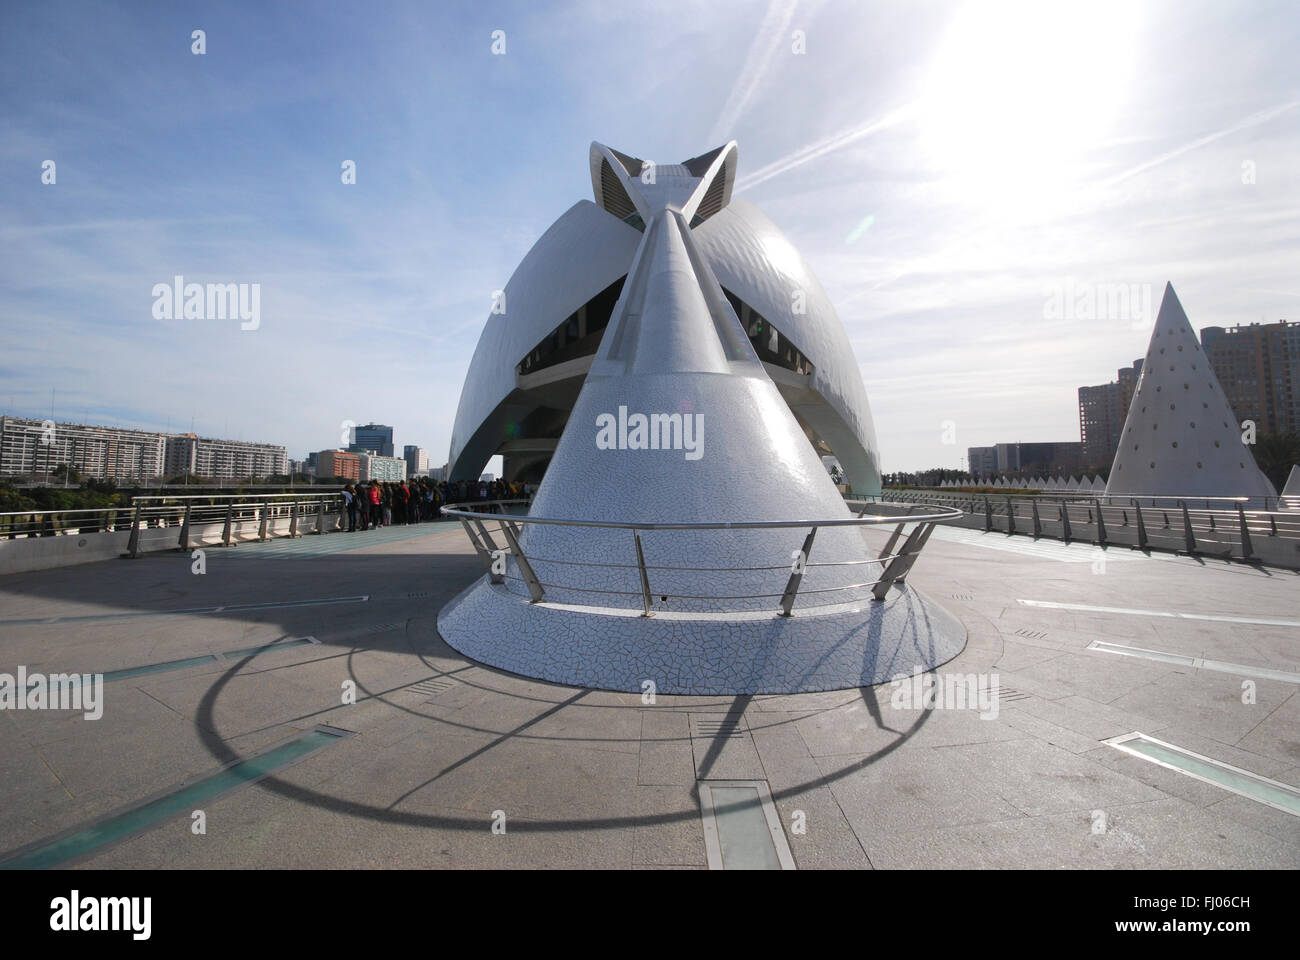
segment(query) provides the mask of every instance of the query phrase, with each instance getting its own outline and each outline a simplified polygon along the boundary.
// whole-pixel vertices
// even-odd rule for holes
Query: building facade
[[[361,481],[360,469],[361,461],[360,455],[340,450],[323,450],[316,453],[316,477],[321,478],[329,478],[336,477],[353,481]]]
[[[1082,444],[1075,442],[1040,442],[1036,443],[1001,443],[986,447],[968,447],[968,470],[975,477],[987,477],[997,474],[1016,474],[1021,472],[1043,474],[1072,473],[1079,469],[1082,456]]]
[[[1078,392],[1082,467],[1088,470],[1106,469],[1114,459],[1123,427],[1142,367],[1142,360],[1138,359],[1129,367],[1120,369],[1114,382],[1093,386],[1079,387]]]
[[[44,476],[60,464],[70,464],[84,476],[100,480],[148,482],[162,476],[165,468],[166,437],[161,433],[5,416],[0,418],[0,477]]]
[[[170,435],[166,439],[166,472],[168,476],[185,475],[220,480],[243,480],[249,478],[288,474],[287,448],[276,445],[198,437],[193,434]]]
[[[394,457],[393,432],[393,426],[371,423],[354,427],[353,440],[347,451],[359,454],[368,452],[387,457]]]
[[[429,460],[427,452],[418,446],[408,445],[403,448],[403,458],[406,462],[407,476],[412,477],[429,475]]]
[[[357,455],[359,459],[359,478],[361,482],[366,483],[375,480],[382,482],[399,482],[406,479],[406,461],[400,458],[363,453]]]
[[[1228,328],[1207,326],[1199,332],[1202,348],[1215,373],[1238,423],[1247,420],[1255,421],[1259,434],[1300,432],[1300,322],[1279,321],[1271,324],[1255,323]]]

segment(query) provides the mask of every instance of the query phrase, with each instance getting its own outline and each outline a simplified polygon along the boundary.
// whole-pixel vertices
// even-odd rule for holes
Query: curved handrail
[[[516,505],[530,501],[504,500],[454,503],[442,508],[442,514],[459,518],[470,541],[488,569],[489,582],[501,585],[506,579],[525,583],[534,604],[544,599],[547,588],[605,595],[637,596],[635,591],[543,582],[532,568],[532,563],[558,562],[544,557],[528,557],[520,544],[520,532],[515,525],[524,523],[632,531],[637,564],[586,562],[576,565],[638,570],[644,617],[652,617],[652,596],[657,595],[679,599],[725,601],[780,598],[780,613],[790,617],[806,568],[877,563],[881,568],[879,579],[806,591],[812,595],[870,587],[874,600],[884,601],[890,588],[905,577],[937,523],[959,519],[965,512],[952,507],[939,507],[936,513],[912,513],[919,504],[910,504],[907,513],[865,516],[866,507],[859,516],[781,521],[626,522],[585,520],[490,512],[490,508]],[[695,571],[712,569],[646,564],[640,537],[643,531],[670,530],[764,530],[792,528],[810,529],[801,549],[793,553],[799,560],[790,567],[790,576],[783,593],[696,595],[650,589],[649,570]],[[808,564],[808,558],[818,527],[865,526],[893,523],[896,527],[880,556],[866,560]],[[509,549],[497,549],[484,524],[484,519],[496,521]],[[521,576],[510,576],[499,562],[503,555],[511,555]],[[893,551],[908,524],[914,524],[913,531],[897,551]],[[733,572],[782,569],[770,566],[735,568]],[[485,509],[464,509],[473,505]]]
[[[537,524],[635,530],[688,530],[771,529],[888,524],[892,522],[941,522],[958,519],[964,515],[964,511],[951,507],[936,506],[940,512],[929,514],[883,515],[820,519],[816,518],[785,521],[707,521],[703,522],[601,521],[493,513],[462,509],[471,505],[498,506],[530,502],[525,500],[504,500],[500,501],[470,501],[447,505],[442,508],[443,514],[469,519],[500,518],[507,515],[512,521]]]

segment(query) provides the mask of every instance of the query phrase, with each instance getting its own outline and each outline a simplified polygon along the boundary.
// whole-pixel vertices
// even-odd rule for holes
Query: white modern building
[[[481,662],[557,682],[613,689],[690,693],[789,692],[857,687],[932,668],[956,655],[966,641],[961,622],[911,588],[879,572],[921,544],[931,528],[916,524],[906,538],[870,546],[821,460],[834,455],[856,494],[880,493],[879,463],[866,391],[848,338],[814,275],[786,238],[753,205],[732,198],[738,152],[735,142],[680,164],[652,164],[593,143],[589,162],[595,202],[580,201],[544,233],[498,296],[471,362],[449,451],[452,480],[477,478],[492,455],[503,456],[505,480],[541,481],[525,519],[492,518],[467,532],[491,571],[439,612],[439,632],[452,647]],[[806,590],[796,613],[791,590]]]
[[[540,480],[587,379],[646,233],[650,209],[645,198],[685,182],[708,183],[687,219],[694,253],[717,280],[728,322],[739,326],[752,353],[818,454],[836,456],[854,493],[871,496],[880,493],[880,469],[870,408],[853,349],[833,307],[811,269],[781,231],[752,203],[732,196],[738,152],[734,143],[679,164],[659,164],[653,168],[654,184],[643,183],[642,161],[595,143],[591,146],[589,166],[595,201],[580,200],[557,220],[528,252],[494,304],[470,365],[456,416],[449,456],[450,480],[476,479],[493,454],[504,457],[504,479]]]

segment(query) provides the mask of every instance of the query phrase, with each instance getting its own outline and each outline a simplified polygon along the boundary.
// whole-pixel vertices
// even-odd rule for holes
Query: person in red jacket
[[[370,506],[371,526],[376,529],[382,525],[383,517],[382,512],[381,499],[378,481],[372,480],[369,487],[368,495]]]

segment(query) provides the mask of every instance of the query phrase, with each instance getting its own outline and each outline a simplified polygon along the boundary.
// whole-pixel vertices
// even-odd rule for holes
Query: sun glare
[[[1078,4],[1037,0],[974,0],[959,11],[944,34],[927,73],[919,104],[921,134],[927,161],[965,193],[999,206],[1009,214],[1031,211],[1072,183],[1093,147],[1113,134],[1112,125],[1133,81],[1138,27],[1132,4],[1102,0]]]

